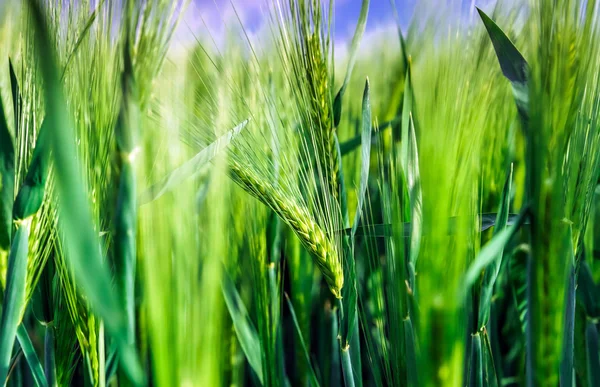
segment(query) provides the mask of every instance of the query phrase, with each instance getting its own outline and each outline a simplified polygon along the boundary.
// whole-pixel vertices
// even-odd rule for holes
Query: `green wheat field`
[[[206,4],[185,0],[5,0],[0,5],[0,382],[4,386],[350,386],[600,386],[600,0],[419,0],[407,27],[405,9],[391,0],[355,0],[357,12],[347,42],[335,37],[335,0],[264,0],[260,12],[265,21],[260,34],[251,33],[237,13],[225,20],[222,35],[188,33],[186,50],[175,48],[188,9]],[[385,6],[398,25],[366,41],[373,6]]]

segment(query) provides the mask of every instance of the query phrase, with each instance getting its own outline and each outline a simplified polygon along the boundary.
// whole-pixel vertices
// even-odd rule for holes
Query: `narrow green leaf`
[[[529,114],[528,107],[529,100],[528,83],[528,64],[522,55],[498,25],[484,13],[481,9],[477,9],[486,29],[494,47],[501,69],[504,75],[511,83],[515,100],[521,119],[527,123]]]
[[[476,333],[471,336],[471,342],[472,346],[471,353],[471,365],[469,385],[471,387],[483,387],[483,358],[481,338],[480,333]]]
[[[598,298],[599,293],[596,288],[592,274],[592,273],[588,264],[585,260],[581,262],[579,269],[577,287],[577,298],[588,316],[600,317],[600,301]]]
[[[415,387],[419,386],[418,377],[417,357],[415,336],[414,335],[413,325],[410,316],[403,320],[404,330],[403,328],[404,334],[406,363],[407,377],[407,385],[410,387]]]
[[[351,237],[353,241],[359,223],[364,204],[368,183],[370,163],[371,141],[371,108],[369,90],[369,81],[367,77],[364,89],[362,107],[362,135],[360,181],[360,186],[357,196],[358,202],[353,222]]]
[[[310,356],[308,350],[304,341],[303,335],[299,325],[293,305],[290,300],[287,294],[285,294],[286,299],[292,320],[294,324],[295,329],[304,354],[306,359],[307,365],[310,381],[313,387],[317,387],[320,385],[317,378],[313,368],[310,360]]]
[[[598,331],[595,322],[588,318],[586,324],[586,347],[588,379],[588,385],[591,387],[595,387],[600,385],[600,348],[598,336]]]
[[[528,214],[528,211],[525,207],[521,212],[515,224],[501,231],[492,238],[493,239],[481,249],[478,255],[467,271],[465,277],[463,288],[463,297],[466,297],[471,286],[480,278],[482,270],[489,266],[497,257],[499,253],[503,250],[506,245],[518,231],[524,222]]]
[[[237,291],[233,282],[228,275],[224,275],[222,279],[222,290],[227,308],[232,319],[237,338],[250,365],[256,374],[261,384],[263,383],[263,372],[262,364],[261,347],[257,332],[244,305],[242,300]]]
[[[17,330],[17,338],[30,369],[35,382],[38,387],[44,387],[48,386],[48,384],[45,377],[44,370],[29,336],[27,330],[23,324],[20,324]]]
[[[5,250],[9,250],[12,230],[12,213],[14,194],[15,166],[15,155],[13,141],[12,137],[9,131],[5,113],[2,102],[0,100],[0,249]]]
[[[566,293],[566,298],[565,313],[563,329],[563,344],[560,368],[560,387],[569,387],[573,386],[574,378],[574,364],[575,320],[576,296],[576,271],[575,266],[572,266],[567,281],[567,285],[565,289]],[[572,245],[572,233],[568,232],[568,240],[566,243],[572,255],[573,250]],[[575,258],[571,257],[570,261],[573,262]]]
[[[37,55],[45,86],[44,92],[47,114],[45,122],[48,128],[49,142],[52,146],[53,159],[56,170],[56,185],[59,213],[59,229],[64,238],[65,257],[73,272],[78,288],[87,299],[91,307],[104,322],[106,328],[118,347],[123,368],[134,385],[144,385],[144,375],[138,360],[135,348],[127,344],[127,324],[118,299],[112,288],[111,276],[101,252],[101,246],[92,220],[89,202],[78,161],[74,140],[74,131],[66,107],[65,99],[59,79],[53,50],[46,24],[38,2],[29,0],[33,22],[36,33]]]
[[[481,9],[477,8],[479,14],[491,40],[498,58],[504,76],[511,81],[523,84],[527,83],[527,63],[525,59],[519,51],[502,30],[495,22],[484,13]]]
[[[19,119],[22,103],[22,99],[18,82],[16,74],[13,67],[12,62],[9,57],[9,68],[11,87],[11,92],[13,104],[14,130],[15,136],[18,139],[20,126]]]
[[[483,364],[484,370],[484,385],[490,387],[498,387],[498,376],[495,365],[492,347],[489,336],[486,330],[482,335]]]
[[[410,203],[410,255],[409,260],[412,265],[416,267],[416,262],[418,257],[422,232],[422,195],[420,181],[419,160],[416,135],[413,116],[412,112],[413,110],[414,97],[412,87],[412,78],[410,65],[408,63],[405,81],[405,86],[401,120],[401,145],[400,160],[402,169],[406,178],[408,192]]]
[[[486,269],[480,291],[479,311],[478,322],[478,329],[486,326],[489,319],[491,305],[491,301],[495,283],[502,264],[503,249],[501,249],[495,258]],[[495,235],[504,230],[508,222],[510,205],[512,179],[513,173],[512,163],[507,174],[502,194],[499,208],[495,223],[494,234]]]
[[[45,376],[48,386],[55,386],[56,376],[55,349],[55,329],[53,325],[47,325],[46,328],[44,341],[45,355]]]
[[[350,55],[348,61],[346,75],[343,83],[334,100],[333,106],[334,120],[334,127],[338,126],[341,119],[342,102],[345,91],[349,83],[358,52],[358,48],[366,27],[370,0],[362,0],[361,10],[350,48]]]
[[[142,205],[158,199],[159,197],[173,189],[186,180],[198,176],[215,156],[227,147],[230,143],[242,130],[251,120],[247,119],[217,139],[191,159],[173,171],[159,182],[153,185],[144,192],[139,199],[139,204]]]
[[[33,153],[26,176],[21,187],[19,188],[17,196],[14,203],[13,212],[13,218],[16,220],[24,219],[37,213],[43,202],[45,193],[45,188],[48,176],[50,149],[49,129],[47,124],[48,120],[45,119],[40,128]]]
[[[18,327],[21,321],[23,311],[26,305],[26,287],[28,244],[29,233],[31,224],[31,217],[20,223],[15,233],[8,259],[8,267],[6,277],[6,285],[2,305],[2,314],[0,322],[0,383],[4,383],[7,377],[9,369],[13,347]]]

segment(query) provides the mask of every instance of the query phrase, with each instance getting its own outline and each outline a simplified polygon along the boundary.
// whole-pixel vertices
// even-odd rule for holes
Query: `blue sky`
[[[273,0],[192,0],[181,27],[182,31],[180,36],[184,36],[191,30],[195,34],[204,34],[207,28],[212,34],[221,34],[224,24],[235,18],[234,7],[242,20],[245,28],[251,32],[257,32],[262,25],[265,17],[265,3]],[[351,38],[354,29],[360,12],[361,0],[335,0],[335,40],[345,40]],[[372,30],[379,26],[393,23],[393,18],[389,0],[371,0],[367,27],[367,31]],[[415,6],[419,0],[396,0],[401,22],[404,26],[408,25]]]
[[[260,31],[265,25],[264,21],[267,13],[265,6],[274,0],[191,0],[182,23],[178,29],[175,40],[181,43],[194,42],[194,36],[208,36],[207,31],[216,41],[224,37],[225,25],[233,25],[237,24],[237,13],[248,34],[260,36]],[[346,43],[351,39],[360,11],[362,0],[334,0],[335,31],[334,31],[336,43]],[[468,13],[474,4],[481,6],[488,4],[495,0],[395,0],[402,27],[405,31],[417,6],[429,8],[443,6],[449,3],[459,5],[463,12]],[[371,0],[366,32],[366,37],[382,31],[395,29],[395,25],[390,0]]]

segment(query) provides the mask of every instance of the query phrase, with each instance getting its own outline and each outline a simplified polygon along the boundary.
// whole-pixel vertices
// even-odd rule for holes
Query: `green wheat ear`
[[[341,298],[341,291],[344,281],[343,271],[340,258],[337,249],[311,215],[306,207],[296,202],[296,200],[284,194],[270,183],[260,177],[249,168],[244,168],[237,161],[231,160],[231,175],[238,185],[276,212],[284,222],[290,226],[305,247],[311,254],[314,260],[324,277],[331,291],[337,298]]]

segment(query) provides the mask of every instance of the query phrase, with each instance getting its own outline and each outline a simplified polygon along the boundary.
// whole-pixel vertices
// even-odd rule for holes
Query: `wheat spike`
[[[336,248],[319,225],[315,221],[306,207],[287,197],[269,183],[259,177],[249,169],[245,168],[236,161],[232,159],[230,170],[233,180],[245,190],[273,210],[284,222],[290,226],[304,246],[312,255],[315,263],[319,268],[335,298],[341,299],[341,291],[344,280],[341,262]]]

